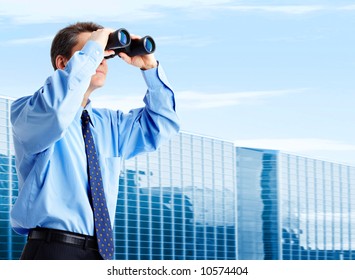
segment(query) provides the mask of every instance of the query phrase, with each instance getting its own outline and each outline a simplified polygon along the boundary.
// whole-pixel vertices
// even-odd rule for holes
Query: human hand
[[[126,54],[127,53],[121,52],[118,55],[127,63],[136,67],[138,67],[142,70],[146,70],[157,67],[158,64],[153,54],[149,54],[131,57]],[[136,35],[130,34],[132,40],[139,39],[141,39],[141,37]]]
[[[113,55],[116,53],[112,50],[105,50],[107,44],[108,38],[111,33],[115,31],[115,30],[108,28],[102,28],[104,29],[99,29],[95,31],[92,32],[90,38],[88,39],[96,42],[101,46],[104,51],[104,57],[112,55]]]

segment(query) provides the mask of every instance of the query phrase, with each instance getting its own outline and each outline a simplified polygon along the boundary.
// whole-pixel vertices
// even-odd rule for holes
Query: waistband
[[[97,241],[95,237],[61,230],[46,228],[35,228],[30,230],[28,236],[28,240],[44,240],[47,242],[57,242],[66,244],[74,246],[81,247],[84,249],[91,249],[98,250],[98,246]]]

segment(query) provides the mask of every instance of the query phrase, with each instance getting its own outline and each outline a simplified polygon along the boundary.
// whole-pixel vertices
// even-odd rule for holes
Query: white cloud
[[[73,19],[77,20],[89,18],[93,20],[121,21],[130,21],[145,20],[151,18],[156,18],[164,15],[159,12],[159,8],[183,8],[190,9],[208,7],[212,5],[219,5],[231,2],[227,0],[195,0],[173,1],[158,0],[142,1],[111,0],[107,0],[102,4],[95,1],[80,1],[62,0],[58,3],[54,3],[50,1],[36,0],[26,1],[28,0],[0,0],[0,15],[7,17],[18,23],[41,22],[61,22]]]
[[[58,22],[64,22],[90,19],[96,21],[104,21],[125,22],[152,19],[166,16],[166,13],[162,12],[162,8],[175,9],[184,9],[188,13],[193,13],[195,18],[207,11],[213,12],[216,10],[233,10],[243,12],[258,12],[292,14],[297,15],[317,12],[325,10],[346,10],[350,11],[355,9],[355,5],[332,6],[328,5],[235,5],[239,1],[227,0],[191,0],[177,1],[155,0],[144,1],[142,0],[133,0],[129,1],[123,0],[106,0],[103,4],[99,4],[95,1],[85,0],[78,1],[64,0],[54,4],[52,1],[34,0],[0,0],[0,16],[13,22],[22,24],[29,23]],[[5,20],[0,20],[0,23],[5,24]]]
[[[228,7],[228,9],[237,11],[246,12],[261,12],[291,14],[303,14],[321,11],[329,9],[327,8],[329,7],[318,5],[280,5],[276,6],[272,5],[254,5],[256,6],[248,5],[249,6],[243,5],[235,5],[237,6],[232,6]]]
[[[44,36],[46,37],[28,38],[17,39],[1,42],[0,41],[0,45],[24,45],[35,44],[45,42],[51,42],[53,38],[53,36]]]
[[[269,4],[257,5],[259,4],[251,5],[245,5],[241,4],[233,5],[235,4],[230,5],[227,4],[223,5],[210,6],[210,8],[228,10],[240,12],[248,12],[248,13],[252,12],[273,13],[285,14],[290,15],[301,15],[319,12],[326,11],[334,11],[332,12],[341,11],[355,11],[355,4],[346,5],[336,4],[331,5],[327,4],[321,5],[301,5],[303,4],[295,5],[275,5]]]
[[[262,102],[266,99],[289,94],[295,94],[304,92],[307,89],[286,89],[284,90],[256,91],[244,92],[218,93],[205,93],[190,91],[175,92],[176,102],[179,110],[204,110],[208,109],[235,106],[240,104]],[[92,98],[96,107],[114,109],[114,110],[119,109],[127,113],[130,109],[144,106],[143,99],[143,95],[132,95],[128,94],[124,97],[108,95],[94,95]]]
[[[244,139],[235,141],[236,146],[245,147],[265,149],[269,149],[300,153],[312,151],[355,151],[355,144],[350,144],[339,141],[331,140],[327,139],[311,138],[271,138],[273,139],[268,138],[266,139]]]
[[[267,98],[290,94],[300,93],[305,91],[305,89],[286,89],[284,90],[256,91],[244,92],[218,93],[205,93],[190,91],[185,91],[176,93],[176,98],[179,108],[184,109],[207,109],[225,107],[233,106],[248,102],[259,102]]]
[[[340,10],[348,11],[352,11],[355,10],[355,5],[354,4],[352,5],[348,5],[337,8]]]
[[[317,138],[270,138],[264,139],[245,139],[237,140],[234,142],[236,146],[241,147],[263,149],[280,150],[280,151],[305,157],[310,158],[329,161],[341,164],[355,166],[355,144],[351,144],[341,141]]]

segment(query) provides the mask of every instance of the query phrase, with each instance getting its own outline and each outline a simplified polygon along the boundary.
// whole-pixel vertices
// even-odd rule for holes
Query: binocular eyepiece
[[[121,52],[125,53],[131,57],[139,55],[144,55],[153,53],[155,50],[155,43],[152,37],[146,36],[140,39],[132,39],[129,33],[126,29],[122,28],[110,34],[108,40],[105,50],[114,50],[116,54],[109,56],[105,57],[106,59],[111,58]]]

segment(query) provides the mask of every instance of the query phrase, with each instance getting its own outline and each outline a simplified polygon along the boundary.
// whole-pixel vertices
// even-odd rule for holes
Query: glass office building
[[[17,197],[18,187],[18,182],[16,172],[12,138],[10,122],[10,106],[13,100],[11,99],[0,96],[0,259],[18,259],[21,253],[25,241],[25,237],[17,235],[10,227],[10,216],[9,214],[11,206]]]
[[[181,260],[202,259],[224,260],[237,258],[236,218],[235,157],[235,149],[233,143],[185,133],[180,133],[156,152],[142,155],[125,162],[125,175],[121,177],[116,219],[116,259],[177,259]]]
[[[323,260],[346,259],[355,259],[355,167],[284,153],[279,151],[244,148],[237,148],[238,224],[238,251],[240,259],[266,259],[309,260],[316,259]]]

